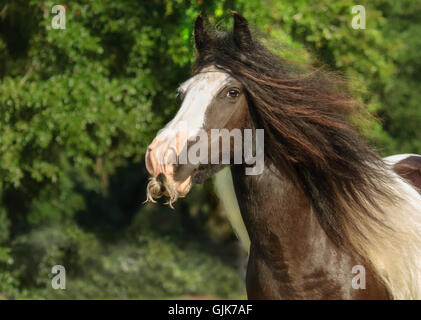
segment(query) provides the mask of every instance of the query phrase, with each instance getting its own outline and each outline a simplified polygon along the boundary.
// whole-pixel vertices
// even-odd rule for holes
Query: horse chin
[[[147,188],[147,197],[146,202],[156,202],[155,200],[163,196],[164,196],[168,199],[166,203],[172,208],[174,203],[180,198],[185,197],[189,192],[193,183],[200,184],[222,169],[226,165],[200,165],[196,166],[187,166],[179,167],[175,175],[171,174],[164,175],[162,172],[155,177],[150,178]]]
[[[227,165],[223,165],[219,164],[217,165],[214,164],[210,165],[201,165],[197,168],[194,171],[191,176],[191,179],[192,183],[197,184],[201,184],[203,183],[212,176],[224,168]]]
[[[145,202],[151,202],[155,203],[157,199],[163,196],[167,197],[168,199],[166,203],[172,208],[174,208],[173,205],[178,199],[186,196],[190,190],[191,186],[192,186],[191,177],[187,177],[184,181],[176,181],[172,179],[168,179],[164,174],[160,174],[156,177],[152,177],[149,182],[147,186],[147,198]]]

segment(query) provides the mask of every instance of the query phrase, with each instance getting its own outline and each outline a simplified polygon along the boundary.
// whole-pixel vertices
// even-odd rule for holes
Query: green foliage
[[[9,237],[9,232],[10,222],[7,217],[6,211],[0,207],[0,299],[4,298],[4,296],[12,296],[18,293],[17,286],[18,285],[17,276],[18,274],[16,270],[13,270],[13,265],[14,261],[11,252],[11,248],[8,247],[6,243]]]
[[[49,299],[106,299],[112,298],[135,299],[153,299],[165,297],[176,297],[187,294],[193,295],[206,294],[226,298],[233,297],[233,293],[239,293],[242,284],[235,270],[227,266],[218,259],[202,252],[199,248],[195,248],[190,245],[180,248],[167,238],[148,236],[138,238],[130,244],[117,244],[107,249],[107,253],[101,256],[97,266],[91,265],[83,277],[68,276],[67,281],[68,285],[65,291],[59,291],[51,290],[47,285],[41,289],[36,289],[30,293],[29,297],[41,297]]]
[[[421,3],[416,1],[407,0],[396,3],[384,1],[379,1],[378,5],[382,7],[385,16],[389,22],[385,28],[385,38],[389,41],[395,39],[399,39],[397,48],[391,56],[395,69],[388,82],[385,84],[382,101],[381,116],[385,119],[384,128],[393,138],[393,146],[390,150],[394,152],[401,153],[409,152],[416,153],[420,153],[421,149],[421,131],[419,128],[421,121],[421,39],[420,35],[421,29],[420,16],[421,18]]]
[[[51,287],[51,281],[49,277],[52,266],[60,264],[67,267],[67,272],[71,275],[76,275],[83,274],[84,270],[87,266],[94,266],[96,262],[95,258],[97,257],[99,248],[98,242],[94,236],[83,231],[75,225],[66,225],[59,228],[56,226],[52,227],[40,228],[28,234],[23,235],[14,240],[12,246],[16,256],[13,267],[19,274],[21,285],[26,288],[31,286],[38,287]]]
[[[216,208],[210,185],[196,186],[188,198],[178,203],[176,212],[157,206],[141,206],[147,178],[142,161],[146,147],[156,133],[173,115],[177,107],[174,97],[177,86],[188,77],[194,54],[192,39],[193,21],[200,12],[219,27],[231,27],[229,10],[239,11],[255,26],[269,36],[262,40],[279,54],[302,63],[321,65],[340,72],[349,79],[359,99],[381,120],[363,128],[382,153],[421,152],[421,71],[421,3],[410,0],[397,1],[387,0],[363,1],[367,15],[367,30],[351,29],[353,0],[307,0],[236,0],[94,1],[79,0],[70,2],[66,9],[66,30],[51,29],[52,8],[56,3],[50,0],[2,0],[0,4],[0,298],[155,298],[194,294],[210,294],[221,297],[231,297],[241,290],[241,277],[235,270],[233,259],[224,255],[228,248],[213,241],[210,219]],[[63,263],[68,271],[68,291],[55,291],[50,288],[51,266]]]

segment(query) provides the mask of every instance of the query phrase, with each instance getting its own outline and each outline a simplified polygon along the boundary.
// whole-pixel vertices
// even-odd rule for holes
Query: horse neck
[[[231,166],[235,190],[242,215],[251,240],[250,255],[247,277],[247,287],[249,298],[285,298],[292,299],[321,298],[349,299],[360,298],[374,298],[379,299],[388,297],[386,290],[366,262],[348,250],[336,246],[328,237],[316,218],[309,200],[301,190],[292,183],[281,173],[276,173],[266,166],[261,175],[245,175],[244,166]],[[351,271],[354,265],[364,265],[366,270],[366,290],[357,290],[352,288],[352,278],[356,276]]]

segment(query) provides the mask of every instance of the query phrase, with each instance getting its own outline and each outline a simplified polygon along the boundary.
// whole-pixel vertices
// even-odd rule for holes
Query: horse
[[[151,178],[147,188],[147,201],[156,202],[157,198],[165,195],[171,207],[179,197],[186,197],[193,183],[201,183],[227,166],[231,172],[236,197],[249,238],[249,257],[246,275],[246,286],[248,299],[421,299],[421,156],[414,154],[397,155],[383,159],[365,141],[354,120],[365,119],[368,114],[352,97],[352,93],[342,78],[320,68],[307,67],[287,61],[270,50],[252,34],[247,20],[237,12],[233,12],[233,31],[208,32],[201,14],[194,23],[194,40],[196,51],[196,59],[191,77],[178,88],[181,106],[174,118],[159,132],[146,151],[145,162]],[[198,138],[199,132],[209,133],[217,129],[231,131],[248,129],[257,137],[257,130],[264,130],[263,149],[258,139],[251,141],[253,153],[264,152],[264,169],[258,174],[245,174],[251,166],[244,157],[237,162],[232,148],[234,138],[229,141],[230,151],[217,147],[217,160],[221,157],[229,161],[213,161],[209,146],[216,140],[204,135],[203,139]],[[184,151],[194,147],[204,154],[199,159],[208,161],[178,161]]]

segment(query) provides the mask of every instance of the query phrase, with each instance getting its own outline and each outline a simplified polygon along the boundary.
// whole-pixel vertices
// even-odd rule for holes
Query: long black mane
[[[313,68],[306,68],[287,61],[273,53],[251,35],[246,21],[240,16],[235,21],[234,31],[219,31],[211,38],[195,40],[200,46],[194,70],[195,73],[207,65],[213,65],[226,71],[243,84],[247,91],[251,116],[256,127],[265,129],[265,156],[281,172],[285,174],[302,189],[311,201],[319,221],[332,240],[339,245],[347,243],[345,225],[350,226],[358,232],[357,224],[353,223],[359,214],[371,217],[374,223],[380,223],[379,215],[373,213],[373,208],[381,212],[379,201],[393,201],[393,192],[388,189],[385,183],[389,177],[385,172],[383,162],[376,152],[364,142],[351,120],[365,114],[358,102],[354,100],[344,80],[334,74]]]

